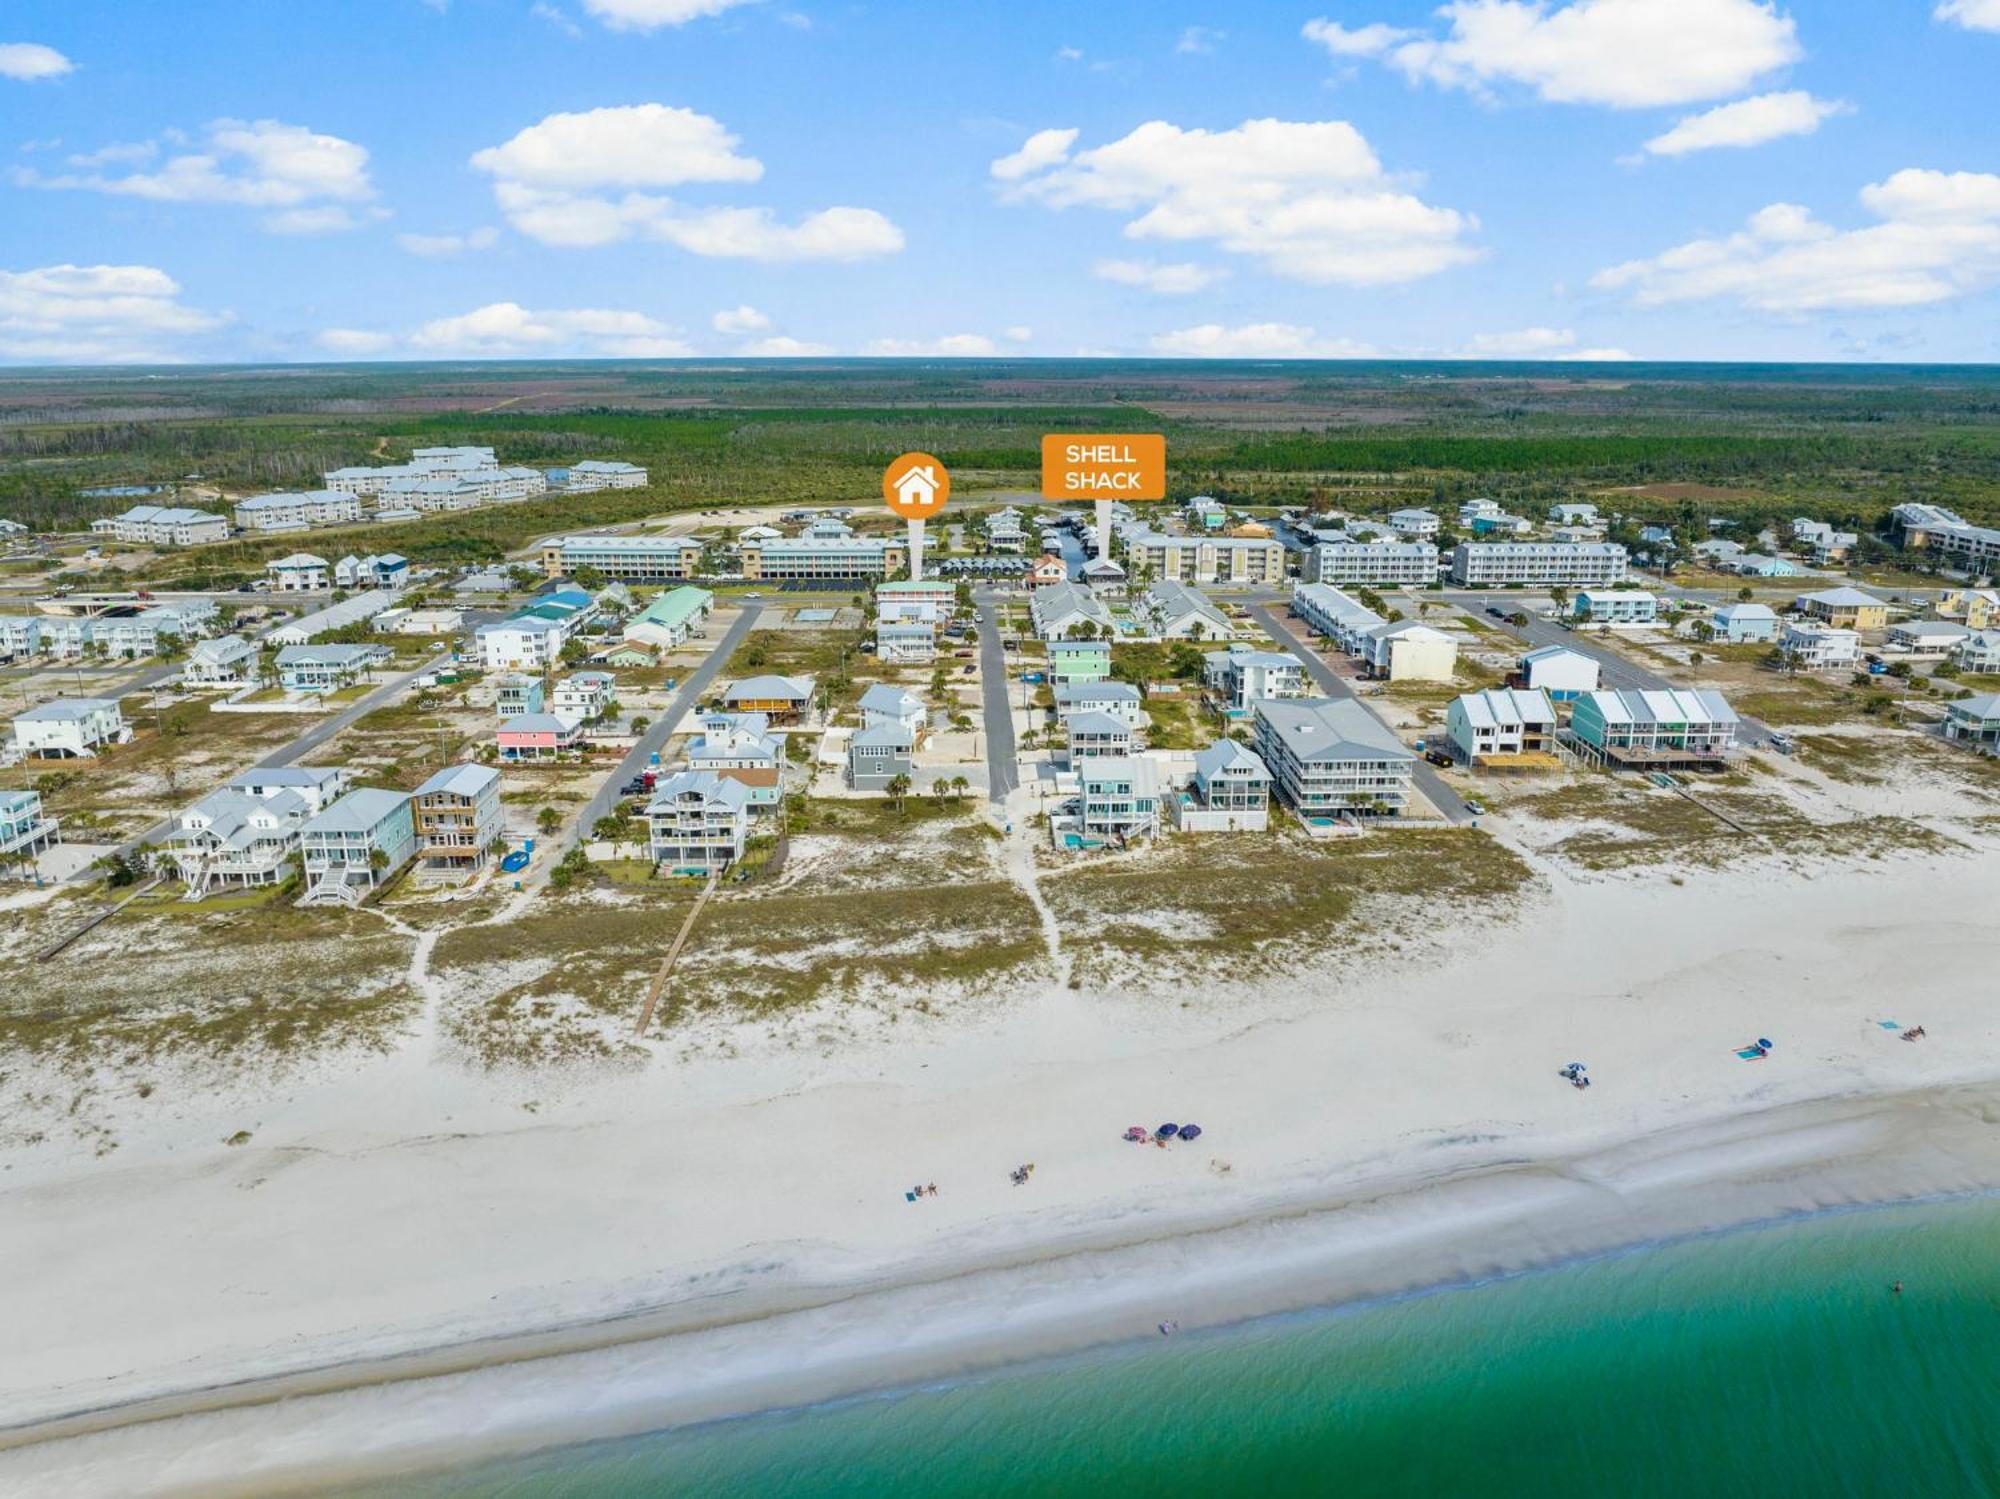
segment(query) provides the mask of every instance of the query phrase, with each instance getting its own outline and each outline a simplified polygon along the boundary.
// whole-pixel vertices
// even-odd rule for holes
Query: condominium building
[[[603,535],[584,534],[550,538],[541,543],[540,558],[545,571],[552,577],[573,576],[580,568],[591,567],[608,578],[628,582],[679,582],[699,575],[704,548],[700,541],[687,536]]]
[[[1151,579],[1204,584],[1248,584],[1281,582],[1285,575],[1285,547],[1277,540],[1265,537],[1198,535],[1175,536],[1141,528],[1131,528],[1125,533],[1127,572],[1147,571]]]
[[[1332,640],[1343,649],[1351,649],[1360,636],[1388,622],[1382,616],[1332,585],[1320,583],[1295,585],[1290,604],[1294,616],[1305,622],[1312,630]]]
[[[93,533],[136,544],[186,546],[227,540],[230,530],[229,521],[224,517],[186,508],[140,505],[114,517],[103,518],[91,523]]]
[[[908,561],[906,544],[898,539],[853,536],[845,537],[802,537],[738,544],[744,578],[755,581],[884,579],[903,569]]]
[[[1522,585],[1526,586],[1607,584],[1622,581],[1629,575],[1627,549],[1614,543],[1499,542],[1470,542],[1458,544],[1451,555],[1451,581],[1460,586],[1487,585]]]
[[[1970,574],[1990,574],[2000,568],[2000,528],[1979,526],[1966,522],[1959,514],[1944,507],[1920,502],[1897,505],[1891,512],[1891,531],[1908,549],[1929,551],[1939,562]]]
[[[1433,585],[1438,579],[1438,551],[1429,541],[1393,542],[1348,541],[1318,543],[1308,554],[1307,566],[1313,582],[1335,585],[1356,584]]]
[[[1580,622],[1615,624],[1651,624],[1658,619],[1659,600],[1652,593],[1641,590],[1581,590],[1572,601],[1571,617]]]
[[[1595,691],[1577,698],[1570,722],[1571,741],[1586,754],[1616,766],[1650,770],[1722,762],[1734,744],[1739,718],[1721,694],[1709,690],[1668,689],[1637,691]]]
[[[648,480],[647,469],[622,461],[585,460],[569,466],[563,486],[568,493],[582,493],[608,489],[629,489],[646,487]]]
[[[240,501],[234,507],[235,523],[240,530],[255,532],[280,532],[358,522],[363,518],[360,503],[353,495],[324,490],[311,492],[285,492],[265,494]]]
[[[1324,699],[1262,700],[1254,708],[1253,746],[1268,769],[1277,795],[1310,825],[1348,815],[1399,816],[1409,803],[1416,756],[1358,701]]]

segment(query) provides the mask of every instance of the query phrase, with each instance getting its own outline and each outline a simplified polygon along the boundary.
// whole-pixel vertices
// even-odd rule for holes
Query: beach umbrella
[[[1759,1038],[1757,1044],[1760,1049],[1767,1050],[1772,1049],[1774,1043],[1767,1038]]]
[[[1179,1136],[1182,1140],[1191,1140],[1200,1136],[1202,1132],[1201,1127],[1195,1124],[1188,1124],[1180,1127]]]
[[[1128,1140],[1143,1140],[1147,1138],[1149,1132],[1142,1126],[1132,1126],[1127,1129],[1124,1136]]]
[[[1586,1064],[1579,1062],[1573,1062],[1568,1065],[1568,1070],[1579,1072],[1587,1070]]]
[[[1172,1138],[1178,1133],[1178,1126],[1173,1123],[1163,1123],[1155,1133],[1162,1138]]]

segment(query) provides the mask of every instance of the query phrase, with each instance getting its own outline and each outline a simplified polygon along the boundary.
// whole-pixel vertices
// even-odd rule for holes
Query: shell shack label
[[[1160,500],[1166,498],[1166,442],[1163,434],[1049,434],[1042,438],[1042,495],[1050,500]]]

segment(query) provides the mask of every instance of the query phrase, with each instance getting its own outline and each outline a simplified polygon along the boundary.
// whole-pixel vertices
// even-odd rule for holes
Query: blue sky
[[[0,363],[859,353],[1487,356],[1990,361],[2000,354],[2000,1],[1465,0],[1425,3],[857,3],[853,0],[269,0],[142,6],[95,0],[12,0],[0,18]]]

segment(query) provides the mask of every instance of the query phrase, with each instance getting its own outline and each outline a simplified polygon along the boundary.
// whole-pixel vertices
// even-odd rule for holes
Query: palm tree
[[[912,787],[912,781],[909,775],[900,773],[886,782],[885,791],[888,797],[895,803],[896,809],[900,812],[905,809],[906,799]]]
[[[537,815],[537,826],[544,836],[553,835],[561,825],[561,815],[552,807],[543,807]]]

